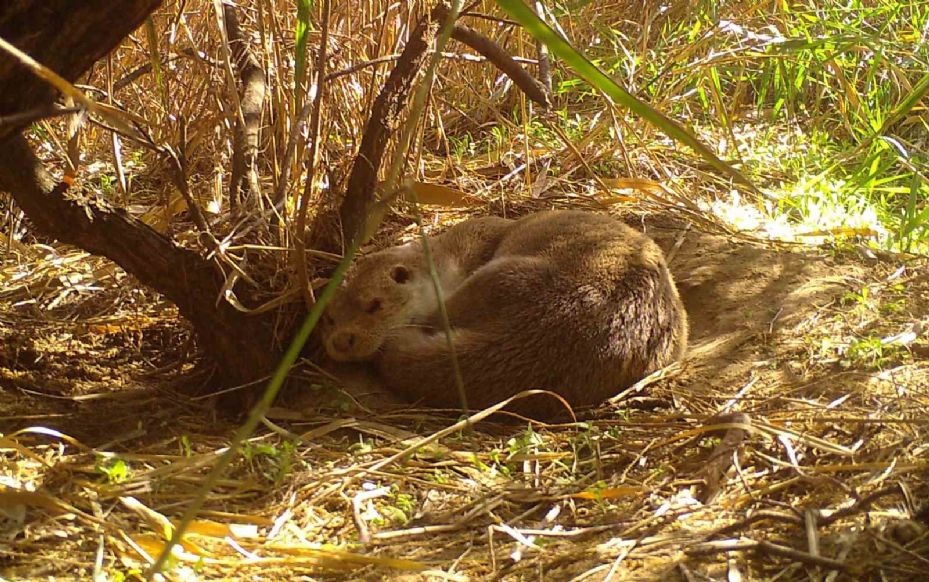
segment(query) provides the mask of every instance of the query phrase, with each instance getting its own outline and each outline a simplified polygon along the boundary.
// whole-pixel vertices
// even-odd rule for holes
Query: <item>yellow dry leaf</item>
[[[426,204],[450,207],[461,206],[465,206],[473,203],[473,198],[467,194],[459,190],[443,185],[420,182],[413,182],[411,186],[416,196],[419,203]]]
[[[227,524],[217,522],[201,520],[197,520],[190,523],[185,533],[196,534],[209,537],[222,538],[235,536]]]
[[[214,554],[192,542],[191,540],[186,537],[174,547],[175,556],[186,562],[194,562],[201,558],[209,558],[214,556]],[[167,542],[163,537],[155,533],[144,533],[128,537],[150,556],[155,557],[159,555],[163,552]]]
[[[309,558],[331,562],[330,566],[341,563],[343,568],[347,564],[360,565],[371,565],[409,571],[421,571],[426,569],[426,565],[420,562],[406,559],[361,554],[344,550],[331,546],[325,545],[318,547],[313,547],[301,545],[279,544],[268,544],[264,549],[278,553]]]
[[[638,201],[637,197],[618,195],[614,196],[596,197],[601,204],[610,205],[628,203],[636,202]]]
[[[621,486],[619,487],[606,488],[595,490],[590,490],[571,495],[571,497],[578,499],[587,499],[591,500],[612,499],[641,494],[641,488],[632,486]]]
[[[105,335],[121,333],[128,328],[121,325],[109,324],[90,324],[86,327],[89,333],[97,335]]]
[[[603,178],[601,181],[608,187],[616,189],[627,189],[636,190],[652,194],[663,194],[663,189],[660,183],[653,180],[641,178],[630,178]]]
[[[171,218],[179,214],[187,209],[187,204],[185,198],[178,193],[173,193],[166,208],[160,205],[153,207],[143,214],[140,219],[157,231],[162,233],[166,231]]]
[[[133,536],[129,536],[132,541],[150,557],[157,557],[163,551],[165,544],[164,540],[159,535],[149,533],[147,534],[141,534]]]
[[[879,234],[875,231],[866,227],[855,228],[853,227],[837,227],[837,228],[822,230],[814,230],[796,234],[797,237],[837,236],[856,236],[873,237]]]
[[[35,507],[47,510],[57,514],[68,511],[62,502],[46,494],[37,492],[20,490],[11,488],[4,488],[0,493],[0,507],[7,508],[11,508],[17,506]]]

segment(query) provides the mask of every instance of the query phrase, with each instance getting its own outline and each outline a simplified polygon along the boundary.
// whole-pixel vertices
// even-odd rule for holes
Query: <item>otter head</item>
[[[420,254],[409,245],[375,253],[358,261],[336,293],[323,316],[321,333],[325,349],[331,358],[338,361],[360,361],[372,358],[392,331],[410,324],[423,309],[424,293],[429,293],[429,289],[423,285],[429,279],[422,274]]]

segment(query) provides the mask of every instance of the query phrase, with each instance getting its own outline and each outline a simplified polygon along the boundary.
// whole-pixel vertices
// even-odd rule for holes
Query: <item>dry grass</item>
[[[370,411],[331,389],[308,362],[294,372],[295,384],[214,491],[171,570],[172,579],[398,578],[435,579],[708,579],[795,580],[838,575],[838,579],[916,579],[929,569],[927,454],[929,280],[926,261],[892,254],[873,259],[853,243],[811,248],[724,235],[730,229],[696,202],[728,195],[729,187],[640,123],[588,96],[564,95],[569,122],[561,123],[535,111],[511,88],[503,89],[489,66],[450,57],[442,67],[407,172],[429,182],[446,181],[471,195],[463,206],[429,213],[435,227],[474,213],[520,214],[543,207],[619,208],[632,224],[645,228],[666,249],[693,322],[693,347],[687,361],[617,402],[583,413],[578,424],[551,426],[481,422],[474,429],[445,432],[456,417],[423,410]],[[12,579],[135,579],[164,543],[165,530],[194,495],[235,428],[228,419],[215,417],[206,401],[185,397],[185,388],[210,381],[176,312],[108,262],[27,236],[15,238],[7,221],[8,251],[0,263],[0,465],[0,574]],[[249,228],[247,218],[267,214],[267,200],[253,200],[237,215],[222,206],[228,175],[233,102],[212,4],[200,1],[169,5],[154,18],[166,64],[160,77],[146,73],[115,92],[114,100],[145,120],[154,138],[186,153],[190,187],[234,257],[247,265],[269,306],[301,301],[291,263],[293,201],[303,189],[304,165],[281,169],[297,99],[292,94],[294,9],[281,1],[242,3],[254,49],[268,76],[269,99],[262,136],[262,190],[270,194],[287,175],[288,207],[281,228]],[[185,244],[194,245],[193,230],[166,171],[149,153],[123,142],[121,163],[131,179],[128,197],[120,189],[110,133],[91,127],[83,132],[83,186],[118,201]],[[327,88],[313,211],[327,209],[348,169],[372,99],[389,70],[389,61],[333,77]],[[334,4],[330,72],[395,55],[422,4],[371,1]],[[618,14],[641,14],[637,4],[602,1],[561,22],[579,46],[592,45],[594,19],[616,26],[646,55],[659,27],[686,11],[683,2],[664,14],[624,23]],[[112,78],[101,65],[88,82],[101,90],[149,62],[152,53],[141,30],[112,57]],[[521,55],[534,56],[531,40],[490,19],[469,23]],[[400,207],[374,244],[379,246],[411,234],[408,209]],[[36,133],[50,162],[63,159],[63,129],[51,124]],[[669,58],[684,63],[711,49],[699,38]],[[684,94],[669,86],[655,106],[678,107]],[[718,426],[718,414],[745,413],[750,424]],[[318,284],[333,262],[317,252]],[[494,13],[487,1],[476,10]]]
[[[913,514],[926,494],[927,346],[923,338],[878,362],[849,358],[847,347],[863,336],[886,337],[908,327],[914,313],[925,313],[929,283],[918,275],[906,281],[913,295],[896,293],[886,281],[890,267],[862,267],[859,259],[764,248],[691,231],[673,261],[694,319],[694,348],[686,364],[642,393],[583,415],[579,425],[532,427],[481,422],[475,430],[455,431],[406,455],[400,454],[453,423],[452,418],[421,411],[366,412],[322,391],[307,393],[306,382],[269,415],[269,423],[213,493],[177,564],[207,579],[289,579],[297,573],[341,572],[350,579],[390,577],[427,568],[448,577],[527,579],[604,579],[610,570],[632,579],[669,579],[738,570],[749,579],[798,579],[815,570],[816,554],[845,563],[850,579],[913,577],[926,570],[927,528]],[[49,322],[35,327],[27,350],[10,346],[25,324],[20,315],[3,338],[4,423],[12,427],[2,438],[6,490],[6,576],[14,578],[89,577],[96,564],[112,578],[141,567],[140,550],[158,553],[165,525],[195,493],[210,464],[221,453],[233,427],[172,392],[166,382],[178,372],[152,371],[148,357],[180,343],[171,314],[152,313],[148,328],[133,301],[111,286],[94,296],[108,298],[115,309],[87,324],[66,326],[62,307],[49,311]],[[739,460],[725,472],[714,499],[701,502],[719,429],[712,417],[733,410],[750,415],[752,431],[728,453]],[[724,557],[723,540],[777,544]],[[860,284],[872,289],[867,306],[841,297]],[[726,273],[700,273],[707,259],[726,265]],[[652,227],[659,240],[673,240],[679,233]],[[84,376],[53,384],[62,369]],[[702,278],[727,282],[701,291]],[[761,282],[763,288],[748,297],[742,290]],[[768,315],[727,317],[730,310]],[[37,295],[38,305],[46,306],[55,295]],[[127,350],[128,337],[138,337],[138,350]],[[92,376],[88,361],[110,376]],[[776,553],[792,547],[800,557]],[[4,320],[16,311],[5,302]],[[203,380],[188,370],[187,382]]]

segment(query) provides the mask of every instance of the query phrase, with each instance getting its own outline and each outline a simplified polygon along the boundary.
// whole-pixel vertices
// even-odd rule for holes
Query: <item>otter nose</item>
[[[331,342],[336,351],[343,353],[350,352],[356,344],[356,337],[354,333],[342,331],[333,336]]]

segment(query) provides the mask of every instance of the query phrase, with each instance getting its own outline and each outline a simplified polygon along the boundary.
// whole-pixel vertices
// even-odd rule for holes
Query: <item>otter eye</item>
[[[381,309],[382,303],[380,299],[373,299],[368,305],[365,310],[367,313],[371,314],[375,313]]]
[[[394,267],[391,273],[391,277],[396,283],[401,284],[405,284],[411,277],[411,272],[405,266],[399,265]]]

